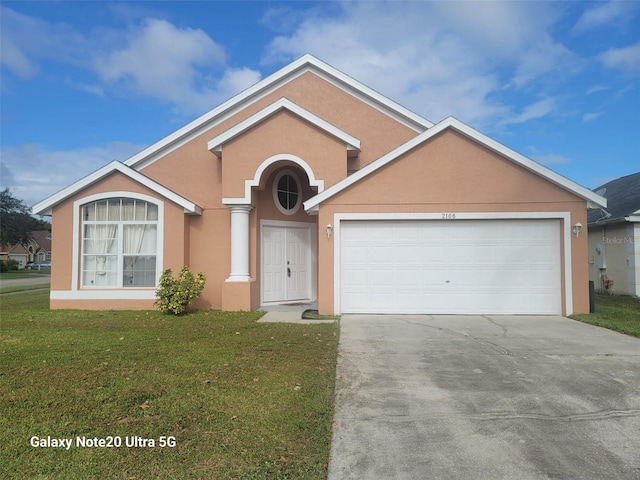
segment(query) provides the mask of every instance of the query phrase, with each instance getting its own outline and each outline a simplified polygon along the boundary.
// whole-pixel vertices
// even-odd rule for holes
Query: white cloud
[[[610,1],[602,3],[596,3],[594,7],[587,10],[582,14],[572,29],[576,33],[584,33],[597,28],[606,27],[620,28],[620,24],[630,17],[637,8],[636,2],[626,1]]]
[[[248,69],[227,69],[220,80],[204,76],[201,70],[225,68],[226,60],[224,49],[216,43],[202,30],[189,28],[179,29],[167,21],[154,19],[146,19],[140,28],[130,33],[125,47],[111,52],[95,61],[95,68],[107,84],[124,84],[145,95],[169,102],[188,113],[201,113],[213,107],[230,93],[234,93],[252,84],[259,75]]]
[[[3,31],[0,34],[0,62],[11,70],[19,77],[24,79],[34,76],[37,70],[35,66],[19,48],[14,43]]]
[[[0,154],[1,160],[1,180],[2,188],[10,187],[15,197],[24,200],[27,205],[32,205],[36,203],[94,171],[115,159],[123,161],[144,148],[144,145],[136,145],[125,142],[113,142],[108,144],[68,150],[49,150],[39,145],[31,144],[25,144],[14,147],[1,147]]]
[[[599,59],[606,67],[636,73],[640,72],[640,42],[623,48],[614,48],[606,51],[599,55]]]
[[[553,112],[557,104],[557,100],[554,98],[547,98],[526,106],[520,113],[518,113],[505,118],[498,123],[501,125],[520,124],[536,119],[544,117]]]
[[[382,93],[434,121],[453,115],[482,129],[492,129],[500,118],[504,124],[524,122],[527,114],[540,116],[542,104],[533,96],[532,106],[521,105],[522,115],[515,112],[515,108],[501,101],[501,91],[517,89],[536,89],[535,82],[546,74],[553,80],[569,74],[575,69],[575,57],[563,45],[554,41],[548,32],[560,16],[554,4],[521,2],[470,2],[462,4],[454,2],[344,2],[339,12],[322,16],[313,9],[291,34],[277,36],[267,48],[263,59],[264,63],[281,63],[309,52]],[[565,66],[560,74],[556,71],[559,63]],[[275,11],[270,13],[269,21],[274,22]]]
[[[44,59],[84,69],[98,76],[94,81],[79,83],[65,78],[66,85],[97,95],[107,95],[123,91],[127,94],[141,95],[169,103],[178,112],[189,115],[203,113],[259,80],[261,76],[257,70],[229,66],[224,48],[201,29],[180,28],[165,20],[148,18],[124,31],[114,28],[96,27],[86,34],[67,24],[50,22],[2,7],[2,63],[15,75],[21,78],[29,78],[37,74],[39,65]]]
[[[261,80],[261,75],[258,71],[247,68],[227,68],[224,73],[218,84],[216,94],[221,100],[225,100],[229,98]]]
[[[598,118],[603,115],[603,112],[597,112],[593,113],[587,113],[583,114],[582,119],[583,122],[586,123],[594,120]]]
[[[1,60],[13,73],[22,78],[30,78],[38,72],[38,64],[41,60],[48,59],[77,65],[83,61],[87,53],[87,43],[85,37],[67,24],[60,22],[48,22],[35,17],[24,15],[9,8],[0,6],[0,15],[2,19],[1,40]]]
[[[609,90],[609,87],[608,87],[601,85],[594,85],[587,90],[586,94],[589,95],[597,92]]]
[[[535,146],[529,146],[527,148],[530,157],[534,160],[539,163],[547,166],[558,165],[562,165],[571,163],[571,160],[565,156],[557,153],[545,153],[539,152]]]

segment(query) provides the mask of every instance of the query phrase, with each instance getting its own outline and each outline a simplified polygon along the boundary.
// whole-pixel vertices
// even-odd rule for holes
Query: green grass
[[[640,299],[636,297],[612,295],[596,295],[595,308],[595,312],[591,314],[575,314],[570,317],[584,322],[603,327],[633,336],[640,337]]]
[[[0,294],[11,293],[22,292],[31,291],[29,290],[49,289],[51,283],[44,283],[40,284],[30,285],[25,285],[5,287],[0,287]]]
[[[4,280],[13,279],[18,279],[32,277],[36,277],[42,275],[48,275],[51,273],[51,269],[49,267],[48,269],[36,270],[29,270],[25,269],[13,271],[5,272],[0,272],[0,279]]]
[[[338,324],[303,325],[255,323],[261,312],[198,311],[177,318],[152,311],[49,311],[47,290],[4,296],[0,299],[0,432],[0,469],[3,478],[38,479],[213,479],[325,479],[330,445]],[[76,437],[103,438],[120,437],[124,446],[117,448],[76,448]],[[29,446],[31,436],[74,439],[70,450]],[[124,447],[127,435],[155,439],[155,448]],[[174,436],[177,442],[174,448],[157,446],[161,436]]]

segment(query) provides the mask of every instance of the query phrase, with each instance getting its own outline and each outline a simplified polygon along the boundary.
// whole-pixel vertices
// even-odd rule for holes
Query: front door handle
[[[287,276],[290,277],[291,277],[291,271],[289,267],[287,267]]]

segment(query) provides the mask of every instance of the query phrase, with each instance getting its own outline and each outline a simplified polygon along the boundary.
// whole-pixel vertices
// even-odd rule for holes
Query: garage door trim
[[[503,220],[516,219],[521,220],[532,219],[557,219],[562,220],[563,235],[561,240],[564,260],[561,271],[564,275],[564,284],[565,316],[573,314],[571,254],[571,217],[570,212],[483,212],[479,213],[451,212],[444,212],[440,213],[340,213],[334,214],[333,229],[334,241],[334,314],[341,314],[341,222],[356,220],[434,220],[455,222],[461,220]]]

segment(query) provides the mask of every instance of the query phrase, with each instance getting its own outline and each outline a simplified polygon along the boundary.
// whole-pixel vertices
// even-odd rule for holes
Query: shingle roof
[[[45,230],[37,230],[31,232],[34,239],[38,246],[46,251],[51,251],[51,236],[49,231]]]
[[[587,218],[590,225],[597,224],[625,222],[624,218],[640,210],[640,172],[629,175],[611,181],[593,190],[608,200],[608,204],[605,210],[601,209],[590,211]]]

